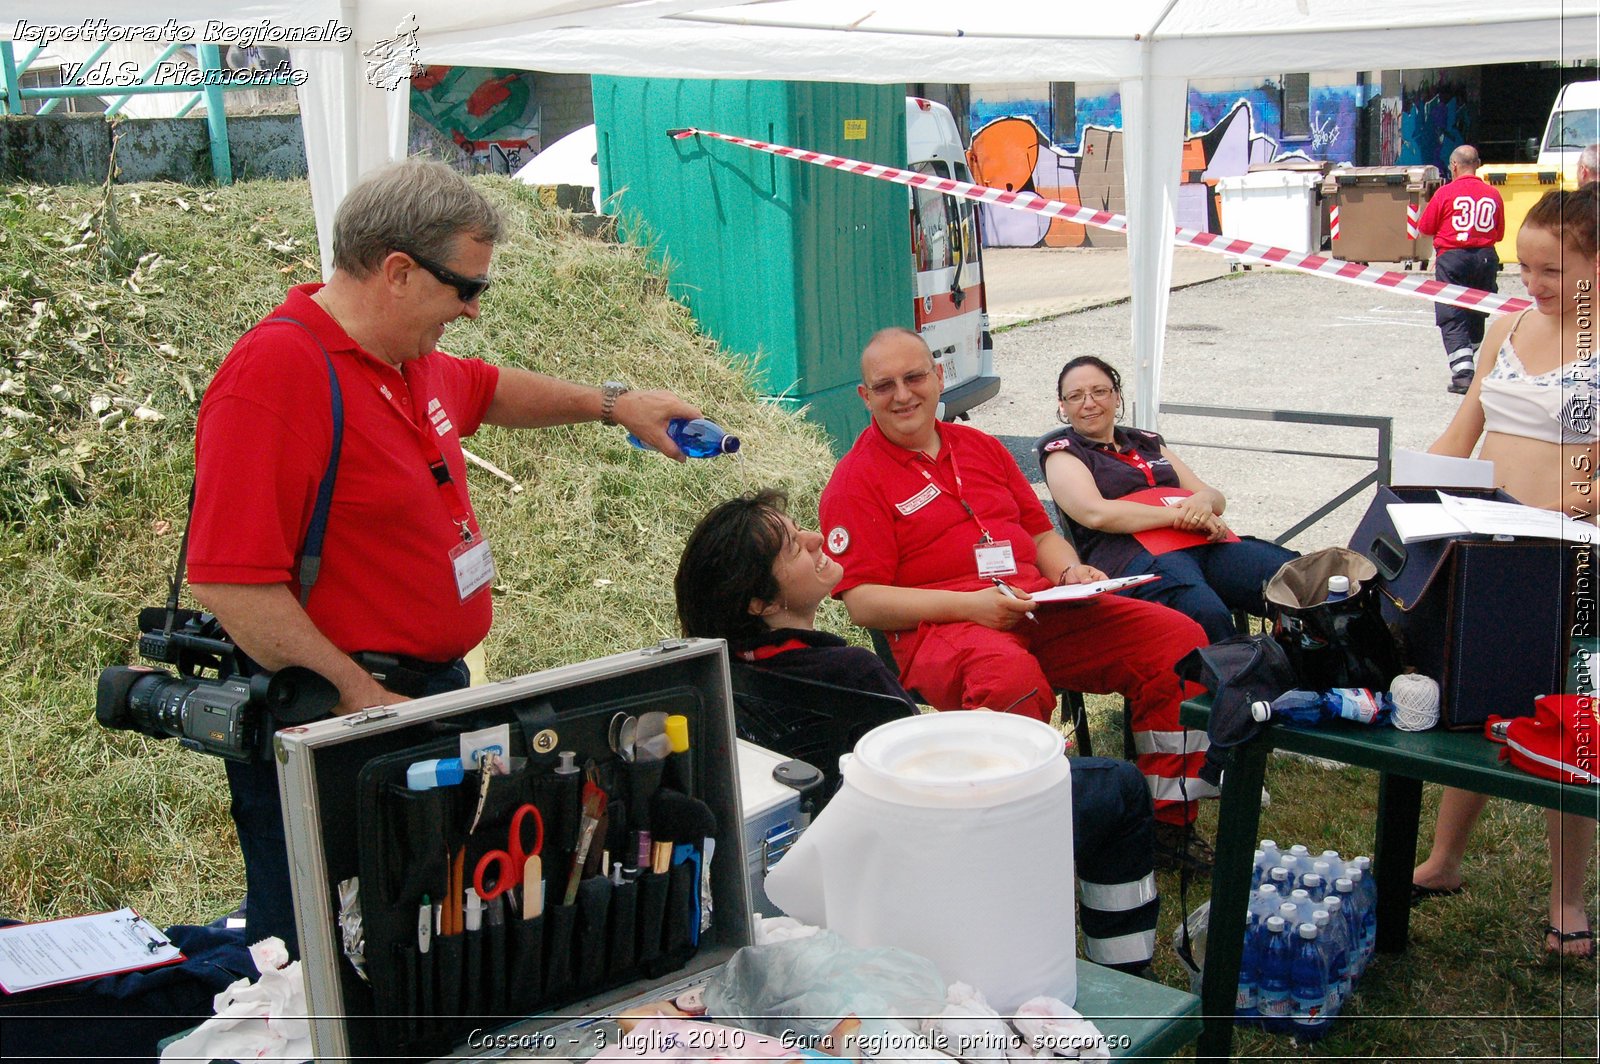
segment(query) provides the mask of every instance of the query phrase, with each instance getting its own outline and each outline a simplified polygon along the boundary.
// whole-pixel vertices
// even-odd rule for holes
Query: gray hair
[[[1594,143],[1584,148],[1580,154],[1577,163],[1578,168],[1588,171],[1591,176],[1600,175],[1600,143]]]
[[[494,243],[503,232],[499,212],[460,174],[442,162],[412,159],[392,164],[365,176],[345,197],[335,216],[333,239],[334,267],[361,278],[375,271],[389,253],[400,248],[437,262],[446,262],[453,256],[455,240],[462,235],[484,243]]]
[[[1473,145],[1463,144],[1453,150],[1449,158],[1449,162],[1468,170],[1476,170],[1481,164],[1481,159],[1478,151]]]

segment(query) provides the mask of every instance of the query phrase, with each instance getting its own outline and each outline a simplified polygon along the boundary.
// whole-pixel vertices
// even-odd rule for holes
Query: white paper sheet
[[[1082,601],[1104,594],[1147,583],[1160,578],[1154,574],[1142,574],[1093,582],[1058,586],[1030,593],[1030,597],[1037,603],[1068,602]]]
[[[1402,543],[1409,543],[1471,534],[1557,540],[1580,543],[1593,543],[1600,539],[1595,526],[1578,521],[1554,511],[1492,500],[1464,498],[1439,492],[1439,503],[1389,504],[1386,508]]]
[[[0,987],[11,993],[154,967],[183,960],[183,954],[167,940],[167,936],[128,907],[117,911],[0,928]]]
[[[1494,487],[1494,468],[1492,462],[1475,459],[1437,455],[1401,448],[1393,454],[1390,482],[1392,486],[1408,486],[1486,488]]]

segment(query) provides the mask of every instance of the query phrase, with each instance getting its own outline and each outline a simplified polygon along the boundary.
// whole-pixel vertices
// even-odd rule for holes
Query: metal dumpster
[[[1495,245],[1497,254],[1502,264],[1517,263],[1516,235],[1530,208],[1549,191],[1562,187],[1562,175],[1559,169],[1547,165],[1543,167],[1533,164],[1484,164],[1478,171],[1478,176],[1495,188],[1503,200],[1505,209],[1505,236]]]
[[[1353,167],[1331,170],[1323,181],[1322,191],[1329,204],[1330,251],[1336,258],[1360,263],[1381,262],[1402,263],[1405,269],[1426,268],[1432,258],[1432,239],[1417,232],[1416,223],[1429,197],[1441,184],[1437,168],[1430,166]]]

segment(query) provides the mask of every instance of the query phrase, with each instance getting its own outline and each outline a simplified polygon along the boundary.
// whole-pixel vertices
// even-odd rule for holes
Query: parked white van
[[[1570,187],[1576,182],[1577,157],[1585,147],[1600,141],[1600,81],[1569,83],[1558,92],[1539,151],[1537,162],[1541,168],[1559,169],[1562,173],[1562,185]]]

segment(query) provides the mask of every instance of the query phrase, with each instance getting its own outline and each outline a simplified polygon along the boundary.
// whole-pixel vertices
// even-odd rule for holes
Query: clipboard
[[[164,934],[129,907],[115,911],[22,924],[0,929],[0,989],[9,994],[160,967],[185,961],[186,957]]]
[[[1222,540],[1212,541],[1203,533],[1187,531],[1169,527],[1162,527],[1131,533],[1141,546],[1152,555],[1158,556],[1172,551],[1216,543],[1240,542],[1240,537],[1230,530]],[[1193,494],[1190,490],[1178,487],[1158,487],[1144,489],[1122,497],[1119,501],[1128,501],[1154,506],[1169,506]]]

